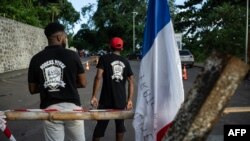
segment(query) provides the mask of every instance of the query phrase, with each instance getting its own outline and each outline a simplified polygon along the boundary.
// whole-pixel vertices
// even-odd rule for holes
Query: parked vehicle
[[[190,66],[188,67],[193,67],[194,63],[194,58],[192,54],[189,50],[179,50],[180,58],[182,66],[183,65]]]
[[[108,51],[103,50],[99,50],[97,53],[98,56],[102,56],[108,53],[106,52]]]

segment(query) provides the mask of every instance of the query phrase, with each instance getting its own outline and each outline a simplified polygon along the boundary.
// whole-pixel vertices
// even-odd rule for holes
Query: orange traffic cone
[[[183,80],[187,80],[188,78],[187,79],[187,74],[186,65],[184,65],[183,70]]]
[[[86,70],[87,70],[91,69],[89,68],[89,64],[90,63],[86,62]]]

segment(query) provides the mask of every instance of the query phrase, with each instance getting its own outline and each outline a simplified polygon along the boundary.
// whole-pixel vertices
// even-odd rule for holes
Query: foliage
[[[75,10],[71,3],[67,1],[63,1],[65,2],[61,3],[60,7],[61,11],[58,16],[59,21],[63,21],[62,22],[65,26],[67,31],[73,31],[74,25],[74,24],[78,22],[80,18],[80,13],[79,13],[76,11]]]
[[[2,16],[35,26],[41,27],[45,27],[48,23],[59,20],[60,21],[70,30],[74,25],[75,21],[76,23],[80,18],[80,13],[76,12],[71,3],[66,0],[0,0],[1,5],[0,6],[0,16]]]
[[[33,25],[40,25],[38,18],[36,18],[38,15],[38,11],[35,11],[35,9],[33,5],[32,1],[28,0],[23,0],[25,1],[19,0],[1,0],[0,3],[1,3],[0,8],[0,15],[9,18],[14,19],[18,21],[19,21]]]
[[[84,49],[94,50],[92,49],[95,47],[92,47],[96,44],[97,40],[97,37],[96,32],[87,28],[83,29],[82,29],[74,36],[73,40],[75,41],[73,41],[74,47],[75,47],[79,50],[83,49],[83,47],[85,47]]]
[[[240,57],[244,56],[245,38],[246,8],[245,10],[246,1],[234,0],[229,1],[225,0],[188,0],[181,6],[177,6],[180,12],[177,13],[175,21],[175,29],[180,32],[184,33],[184,46],[192,51],[198,60],[204,59],[211,51],[215,49],[221,52],[231,54]]]
[[[171,16],[174,23],[175,31],[178,32],[183,33],[183,39],[184,47],[191,50],[197,59],[198,60],[204,60],[211,51],[215,49],[222,52],[231,54],[240,57],[244,56],[245,38],[245,23],[246,16],[245,1],[237,0],[233,0],[229,1],[225,0],[187,0],[183,5],[175,6],[174,4],[175,0],[169,0]],[[89,13],[93,13],[93,5],[86,6],[82,10],[82,14],[85,16],[90,16],[91,18],[86,24],[82,25],[82,29],[74,36],[74,42],[78,43],[80,48],[87,48],[91,50],[95,50],[102,49],[108,46],[109,39],[114,36],[119,36],[125,39],[125,48],[129,53],[132,49],[133,38],[132,33],[133,29],[132,20],[133,16],[132,11],[137,11],[138,13],[135,18],[136,44],[141,46],[142,42],[146,13],[146,6],[147,2],[144,0],[135,0],[122,1],[104,0],[106,1],[99,0],[97,11],[92,15]]]
[[[82,48],[89,48],[92,50],[107,49],[109,45],[108,44],[110,38],[115,36],[119,36],[124,39],[124,45],[126,50],[132,50],[133,42],[133,11],[137,11],[137,15],[135,17],[135,30],[136,38],[135,40],[136,44],[141,45],[142,43],[143,31],[146,12],[146,0],[128,0],[124,1],[116,0],[118,1],[108,0],[99,0],[97,9],[90,20],[89,20],[87,24],[83,25],[81,30],[75,35],[75,42],[82,42]],[[82,8],[82,14],[86,17],[92,10],[93,5],[89,5]],[[97,36],[91,36],[92,34]]]
[[[178,11],[176,11],[176,7],[174,3],[175,3],[176,0],[168,0],[168,2],[170,13],[172,20],[173,22],[175,18],[175,14],[176,15],[175,13]]]
[[[133,11],[138,12],[135,16],[135,42],[136,46],[142,46],[143,38],[143,34],[145,22],[146,14],[147,0],[132,0],[120,1],[108,0],[102,1],[104,0],[98,0],[98,8],[94,13],[93,10],[94,5],[90,4],[82,8],[82,14],[84,18],[91,17],[86,23],[82,25],[82,29],[78,31],[74,38],[74,42],[76,47],[83,49],[83,48],[91,50],[95,50],[106,49],[107,51],[109,39],[114,36],[119,36],[123,38],[125,42],[125,51],[122,53],[127,54],[132,51],[133,43]],[[169,0],[170,9],[172,17],[174,17],[175,10],[175,6],[174,4],[175,0]]]

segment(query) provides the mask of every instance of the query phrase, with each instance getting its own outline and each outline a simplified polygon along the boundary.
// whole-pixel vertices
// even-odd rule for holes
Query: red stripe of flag
[[[173,123],[172,122],[168,124],[161,129],[157,134],[157,141],[161,141],[166,133],[167,133],[168,129],[172,126]]]

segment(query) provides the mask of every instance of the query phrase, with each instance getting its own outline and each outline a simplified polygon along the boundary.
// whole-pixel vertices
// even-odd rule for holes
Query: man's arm
[[[83,74],[78,74],[77,84],[77,88],[85,88],[87,84],[86,76],[85,73],[81,73]]]
[[[94,81],[93,90],[91,102],[91,105],[96,108],[97,108],[98,104],[97,95],[97,93],[100,87],[100,85],[103,75],[104,70],[103,69],[99,69],[98,67],[97,71]]]
[[[39,89],[39,88],[38,84],[34,83],[30,83],[28,84],[29,88],[29,92],[32,94],[36,94],[40,92]]]
[[[132,103],[134,92],[134,78],[132,74],[131,76],[129,76],[127,80],[128,80],[128,95],[127,106],[127,110],[129,110],[133,109],[133,101]]]

